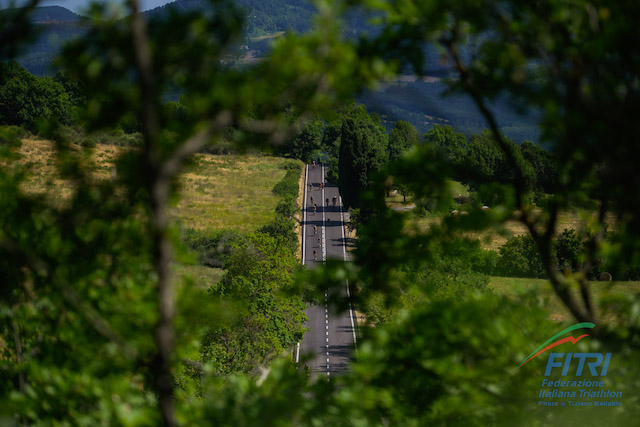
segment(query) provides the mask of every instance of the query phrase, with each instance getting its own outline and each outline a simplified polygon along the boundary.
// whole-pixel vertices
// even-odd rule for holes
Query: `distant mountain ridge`
[[[61,6],[41,6],[33,9],[30,15],[31,22],[36,24],[58,22],[56,23],[65,22],[77,22],[83,17]],[[20,8],[9,8],[5,9],[0,9],[0,14],[12,14],[17,12]]]
[[[33,9],[31,20],[41,33],[36,41],[21,55],[17,59],[26,69],[37,75],[43,75],[56,73],[50,67],[53,59],[59,52],[61,47],[66,41],[84,34],[87,19],[61,6],[45,6]],[[245,33],[247,37],[253,37],[262,36],[284,31],[306,32],[310,27],[315,8],[308,0],[236,0],[236,4],[242,9],[246,10]],[[179,0],[142,13],[150,20],[160,19],[172,10],[179,12],[212,10],[212,3],[206,0]],[[0,13],[11,13],[11,9],[3,9]]]
[[[44,7],[36,7],[31,15],[31,22],[38,24],[43,23],[78,22],[81,18],[81,16],[61,6],[44,6]]]
[[[446,87],[441,83],[431,83],[419,81],[411,82],[400,81],[385,85],[377,91],[364,93],[356,99],[365,104],[369,110],[378,113],[386,126],[390,128],[398,120],[409,120],[423,134],[436,123],[449,123],[459,130],[468,134],[480,132],[486,125],[483,118],[477,112],[475,106],[468,97],[456,96],[445,99],[439,97]],[[84,34],[90,21],[60,6],[38,7],[34,12],[32,20],[41,33],[35,43],[16,60],[35,75],[54,74],[56,70],[51,69],[52,61],[66,41]],[[310,29],[315,8],[306,0],[237,0],[237,4],[246,10],[246,37],[250,38],[290,30],[302,33]],[[499,111],[499,121],[504,132],[518,142],[528,138],[536,142],[539,136],[535,127],[538,119],[534,113],[524,117],[517,114],[503,100],[494,105]],[[205,0],[178,0],[172,3],[144,12],[150,21],[168,16],[172,9],[178,12],[211,10],[212,4]],[[453,77],[448,66],[441,64],[439,54],[433,46],[426,45],[424,53],[427,60],[427,74],[442,77]],[[362,14],[354,13],[346,19],[346,32],[350,36],[371,31]],[[249,48],[264,53],[268,52],[270,39],[263,38],[259,41],[248,40]],[[1,9],[0,13],[9,13]]]
[[[310,29],[312,17],[316,10],[314,5],[309,0],[237,0],[233,2],[241,9],[246,10],[245,32],[248,37],[262,36],[282,31],[293,30],[297,32],[303,32]],[[143,13],[150,19],[156,19],[168,14],[170,10],[181,12],[197,10],[204,11],[213,10],[212,2],[205,0],[178,0],[145,12]]]

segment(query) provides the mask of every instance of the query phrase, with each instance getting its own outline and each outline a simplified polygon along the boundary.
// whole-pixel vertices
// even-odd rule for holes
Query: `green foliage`
[[[54,81],[62,85],[69,97],[69,102],[74,106],[78,106],[83,105],[86,100],[83,87],[82,82],[75,80],[70,79],[64,72],[58,71],[53,78]]]
[[[519,424],[518,420],[530,419],[536,403],[534,397],[540,382],[534,373],[524,376],[513,374],[513,367],[517,366],[522,349],[539,339],[532,336],[549,329],[542,312],[536,307],[523,306],[491,295],[483,295],[470,298],[448,298],[418,305],[413,311],[399,314],[389,326],[371,329],[370,341],[359,347],[359,357],[351,377],[353,392],[360,391],[361,404],[355,403],[354,419],[361,417],[374,424],[376,419],[396,425],[458,424],[469,425],[486,425]]]
[[[388,148],[389,160],[392,161],[396,159],[404,152],[420,142],[420,137],[415,127],[408,122],[404,121],[399,121],[395,123],[394,128],[390,131],[388,139]]]
[[[327,165],[328,168],[327,173],[327,180],[332,183],[338,183],[339,179],[339,170],[338,166],[339,160],[340,143],[342,126],[342,119],[334,119],[325,125],[321,146],[325,153],[327,153],[328,158]]]
[[[584,243],[582,239],[574,229],[565,229],[558,237],[554,245],[556,259],[558,268],[561,270],[567,269],[571,271],[577,271],[581,264],[580,261],[580,257],[584,250]]]
[[[65,87],[54,79],[48,77],[40,78],[33,76],[13,61],[12,63],[2,63],[2,81],[0,87],[0,124],[24,126],[34,131],[36,127],[36,122],[40,119],[52,119],[68,125],[71,121],[71,107],[72,103]]]
[[[547,193],[553,193],[557,188],[559,176],[558,177],[557,161],[553,156],[541,147],[529,141],[524,141],[520,146],[520,150],[524,159],[531,165],[536,175],[536,187]]]
[[[302,166],[299,162],[291,161],[283,163],[282,168],[287,171],[283,179],[276,184],[273,189],[273,193],[282,197],[276,207],[276,218],[271,222],[260,228],[258,231],[280,240],[293,254],[297,253],[299,242],[297,230],[297,224],[294,220],[294,216],[299,210],[297,202],[299,191],[299,185],[302,172]]]
[[[281,241],[284,246],[288,248],[291,253],[296,253],[299,246],[299,242],[297,230],[297,224],[292,219],[278,215],[273,221],[265,225],[258,230],[258,232],[266,234]]]
[[[506,155],[497,144],[491,132],[485,130],[481,134],[472,136],[469,140],[464,166],[467,171],[467,183],[476,188],[483,182],[495,182],[505,184],[515,182],[515,174],[514,169],[508,161]],[[524,186],[529,191],[533,189],[535,185],[535,173],[532,167],[522,156],[518,148],[512,141],[508,140],[509,147],[515,155],[519,166],[523,171],[525,183]],[[484,202],[496,204],[497,200]]]
[[[424,135],[425,142],[434,144],[441,150],[442,150],[456,170],[461,167],[467,155],[467,143],[465,135],[455,131],[454,128],[448,125],[436,125]]]
[[[210,293],[237,304],[237,317],[229,322],[220,324],[208,331],[203,342],[200,356],[202,361],[211,363],[215,372],[220,374],[243,373],[258,374],[258,369],[293,345],[302,338],[305,318],[303,313],[304,305],[301,296],[295,293],[292,275],[298,264],[292,252],[279,240],[261,233],[247,235],[246,239],[235,243],[225,261],[224,267],[227,271],[220,283],[210,289]]]
[[[288,169],[283,179],[276,184],[272,190],[273,194],[282,197],[297,198],[299,190],[299,181],[301,173],[301,168],[299,164],[297,169]]]
[[[276,214],[285,218],[289,218],[289,219],[293,218],[295,214],[300,210],[295,199],[289,196],[287,196],[280,201],[277,205],[275,211],[276,209]]]
[[[345,118],[342,123],[339,158],[339,186],[341,196],[345,205],[351,207],[360,207],[362,192],[371,188],[371,179],[370,174],[382,168],[386,161],[387,157],[386,151],[388,143],[388,137],[383,127],[370,116],[362,106],[354,110],[352,117]]]
[[[310,163],[317,155],[319,148],[320,150],[323,134],[323,123],[318,119],[307,122],[296,136],[290,140],[290,142],[283,147],[285,153],[306,163]]]
[[[184,231],[182,239],[188,247],[197,252],[201,264],[209,267],[218,268],[223,267],[225,257],[230,254],[233,246],[243,239],[240,234],[232,230],[217,230],[213,232],[203,232],[188,228]]]
[[[527,235],[511,237],[505,244],[500,247],[499,252],[501,257],[500,262],[502,274],[506,276],[521,277],[545,278],[546,274],[536,245],[532,238]]]
[[[3,272],[0,325],[1,335],[13,339],[3,340],[2,375],[3,414],[19,414],[25,422],[47,424],[68,420],[90,424],[98,421],[124,423],[123,409],[128,406],[132,417],[155,419],[154,411],[139,392],[145,381],[145,370],[140,370],[140,364],[152,357],[154,346],[151,331],[155,322],[156,303],[150,278],[152,269],[149,234],[145,211],[138,201],[127,199],[126,187],[116,182],[92,182],[80,167],[83,155],[61,144],[59,148],[60,174],[75,183],[69,202],[62,205],[50,205],[42,197],[24,194],[20,187],[28,172],[20,166],[0,169],[1,241],[0,268]],[[118,161],[118,168],[125,174],[132,172],[124,161]],[[103,399],[115,392],[121,400]]]

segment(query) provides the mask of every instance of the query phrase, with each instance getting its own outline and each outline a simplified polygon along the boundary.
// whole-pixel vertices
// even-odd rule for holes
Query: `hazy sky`
[[[40,5],[43,6],[48,6],[55,5],[64,7],[77,13],[80,13],[92,0],[41,0]],[[141,5],[141,10],[148,10],[171,2],[175,0],[139,0]],[[9,7],[11,0],[0,0],[0,8],[4,8]],[[15,0],[16,5],[24,4],[24,0]],[[105,3],[105,0],[98,0],[99,3]],[[119,0],[118,3],[122,3],[124,0]]]

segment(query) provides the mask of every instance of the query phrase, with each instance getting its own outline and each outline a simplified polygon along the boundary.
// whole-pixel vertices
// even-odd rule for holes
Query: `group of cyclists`
[[[329,198],[325,198],[325,205],[329,207],[331,202],[333,206],[338,206],[338,200],[337,196],[333,196],[330,202]],[[310,202],[312,206],[313,213],[316,213],[318,207],[316,202],[315,204],[313,196],[310,196]],[[318,189],[322,189],[326,187],[326,183],[321,181],[318,185]],[[318,253],[316,249],[313,252],[313,259],[317,260]],[[312,191],[314,187],[314,183],[308,183],[309,190]],[[318,237],[318,247],[322,247],[322,241],[321,237]],[[317,225],[314,225],[313,228],[314,235],[318,233]],[[326,225],[331,225],[331,219],[327,217],[326,221]],[[314,159],[312,162],[312,168],[316,169],[315,168],[316,162]],[[319,158],[317,164],[321,165]]]

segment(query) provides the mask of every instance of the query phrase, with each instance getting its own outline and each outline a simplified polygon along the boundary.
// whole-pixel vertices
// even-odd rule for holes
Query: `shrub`
[[[281,239],[284,245],[293,253],[297,252],[298,246],[298,235],[296,232],[296,223],[291,219],[281,216],[277,216],[273,221],[260,228],[257,232],[265,234],[277,239]]]
[[[277,215],[287,218],[292,218],[298,210],[298,207],[295,199],[288,195],[279,202],[275,210]]]
[[[282,165],[281,168],[287,171],[299,171],[301,170],[301,166],[299,162],[288,160],[289,161],[285,161]]]
[[[83,147],[90,148],[94,148],[96,147],[96,143],[94,139],[89,137],[87,137],[82,140],[80,144]]]
[[[535,243],[532,237],[527,235],[513,237],[500,247],[500,273],[505,276],[522,277],[547,278]]]
[[[559,270],[571,269],[572,271],[576,271],[579,267],[579,258],[584,248],[582,240],[578,235],[574,229],[565,229],[558,238],[554,246]]]
[[[299,180],[301,172],[300,170],[288,170],[282,180],[277,183],[272,190],[273,194],[282,197],[290,196],[296,198],[297,198],[299,189]]]
[[[225,257],[230,254],[233,244],[240,242],[245,238],[236,231],[230,230],[217,230],[213,232],[203,232],[192,229],[187,229],[183,235],[183,240],[185,244],[199,254],[199,262],[203,265],[216,268],[223,268]]]
[[[416,206],[411,212],[411,213],[414,218],[422,218],[427,217],[428,213],[427,209],[423,206]]]

